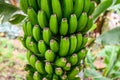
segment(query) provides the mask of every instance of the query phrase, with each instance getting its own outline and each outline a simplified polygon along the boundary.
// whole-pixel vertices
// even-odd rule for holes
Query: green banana
[[[61,7],[60,0],[52,0],[52,5],[53,13],[57,15],[59,22],[62,18],[62,11]]]
[[[69,55],[71,55],[75,52],[77,44],[77,38],[74,34],[70,36],[70,46],[69,51]]]
[[[77,20],[77,18],[75,14],[73,14],[70,16],[69,25],[69,34],[71,34],[75,32],[76,32],[77,28],[77,23],[78,25]]]
[[[53,75],[51,74],[47,74],[47,76],[45,76],[47,80],[52,80]]]
[[[56,53],[57,51],[58,53],[59,48],[59,44],[56,40],[52,39],[50,41],[50,48],[52,51]]]
[[[44,41],[42,40],[41,39],[38,43],[38,49],[42,56],[44,56],[47,49],[47,47]]]
[[[33,31],[33,36],[36,41],[40,41],[38,40],[42,39],[41,29],[40,29],[39,25],[35,25],[33,28],[32,33]]]
[[[24,23],[23,23],[22,27],[25,37],[28,36],[27,29],[27,22],[26,22]]]
[[[38,45],[34,42],[32,41],[28,44],[29,48],[27,48],[35,54],[36,55],[40,55],[38,54],[39,52],[37,46]]]
[[[35,72],[33,76],[33,79],[36,80],[41,80],[42,78],[42,76],[37,72]]]
[[[85,47],[86,47],[86,46],[88,39],[89,38],[83,37],[81,48],[81,49]]]
[[[92,15],[93,11],[94,13],[95,7],[95,2],[92,1],[90,4],[90,7],[88,13],[89,16]]]
[[[18,39],[27,50],[26,43],[26,38],[24,37],[25,38],[21,37],[18,37]]]
[[[29,7],[27,11],[28,17],[31,23],[34,25],[38,24],[37,15],[37,14],[32,7]]]
[[[60,35],[65,36],[68,32],[68,25],[67,18],[62,18],[62,20],[60,26],[60,30],[59,33],[60,31]]]
[[[24,70],[27,71],[35,72],[36,71],[30,64],[26,64],[24,67]]]
[[[66,56],[68,53],[70,44],[69,39],[68,37],[63,37],[65,38],[61,38],[59,51],[59,55],[62,56]]]
[[[63,0],[63,4],[64,8],[63,16],[66,18],[69,18],[70,15],[73,11],[73,0]]]
[[[80,17],[78,21],[78,24],[77,31],[82,31],[85,27],[87,24],[88,16],[87,18],[87,13],[85,12],[83,12]]]
[[[26,80],[33,80],[33,72],[29,71],[26,73]]]
[[[60,67],[64,67],[66,65],[67,61],[67,59],[62,57],[63,58],[59,58],[55,61],[55,65]]]
[[[31,41],[29,45],[29,48],[34,54],[39,55],[40,55],[38,49],[37,44],[35,42]]]
[[[50,43],[51,37],[52,39],[52,34],[49,28],[44,28],[43,31],[43,39],[48,46]]]
[[[75,52],[70,58],[69,60],[72,66],[77,64],[78,60],[78,56]]]
[[[53,79],[51,80],[59,80],[59,77],[55,74],[53,74]]]
[[[55,53],[51,51],[53,50],[47,50],[45,53],[45,59],[50,62],[53,62],[55,58]]]
[[[58,32],[58,24],[57,15],[56,14],[52,14],[50,18],[49,25],[51,32],[55,34],[55,36]]]
[[[27,29],[27,32],[28,36],[32,36],[32,32],[33,26],[29,20],[27,23],[27,27],[26,25]]]
[[[95,8],[94,2],[90,0],[24,0],[29,2],[25,3],[27,2],[21,4],[20,6],[23,5],[22,8],[25,7],[24,12],[28,14],[27,19],[23,24],[24,38],[20,38],[21,41],[28,51],[26,55],[29,64],[26,65],[25,68],[26,71],[30,71],[26,78],[28,79],[26,80],[78,80],[81,78],[76,77],[79,72],[83,69],[83,66],[81,66],[81,60],[84,59],[87,53],[86,46],[86,44],[88,40],[86,36],[82,36],[90,29],[93,24],[93,20],[92,16],[91,16]],[[23,2],[23,0],[20,1]]]
[[[37,71],[41,74],[45,74],[45,72],[44,63],[38,60],[35,62],[35,67]]]
[[[28,0],[20,0],[20,9],[25,13],[27,13],[27,10],[29,5]]]
[[[64,73],[61,77],[62,80],[68,80],[67,77],[66,73],[65,75]]]
[[[83,50],[85,49],[82,50],[77,53],[78,57],[78,65],[80,63],[82,59],[86,56],[87,52],[87,50]]]
[[[51,80],[53,76],[52,74],[47,74],[46,78],[49,80]]]
[[[47,16],[46,15],[44,11],[42,10],[41,9],[38,13],[37,18],[38,18],[38,22],[41,28],[43,29],[43,28],[48,26]]]
[[[77,33],[76,35],[77,39],[77,44],[75,52],[76,50],[76,52],[80,50],[81,48],[83,38],[81,33]]]
[[[38,10],[37,1],[35,0],[28,0],[29,6],[32,7],[36,12]]]
[[[48,19],[50,17],[51,13],[51,8],[50,1],[48,0],[41,0],[41,8],[46,14]]]
[[[41,0],[37,0],[37,4],[39,8],[40,10],[41,8]]]
[[[32,52],[31,51],[27,51],[26,56],[29,63],[30,63],[30,57],[32,54]]]
[[[73,1],[75,2],[73,13],[74,12],[76,15],[78,19],[81,14],[83,10],[84,5],[84,1],[86,0],[77,0]]]
[[[37,57],[35,55],[31,55],[30,58],[30,63],[32,67],[35,67],[35,62],[37,61]]]
[[[77,74],[78,76],[79,71],[79,67],[78,66],[76,67],[68,74],[68,78],[70,79],[74,79]]]
[[[30,42],[33,41],[32,37],[30,36],[29,35],[26,39],[25,44],[26,42],[26,46],[29,50],[30,46]]]
[[[83,34],[87,32],[87,30],[88,32],[91,27],[92,27],[93,23],[93,17],[91,16],[89,16],[86,26],[83,30],[83,32],[82,30]]]
[[[63,73],[63,72],[62,68],[58,67],[59,68],[55,68],[55,72],[57,76],[58,74],[60,77]]]
[[[89,11],[90,5],[91,4],[90,0],[85,0],[84,6],[84,10],[83,11],[87,13]]]
[[[69,71],[71,68],[71,63],[69,62],[67,63],[66,63],[65,67],[63,67],[64,70]]]
[[[45,66],[45,70],[48,74],[52,74],[53,72],[53,68],[51,63],[47,62],[46,62]]]

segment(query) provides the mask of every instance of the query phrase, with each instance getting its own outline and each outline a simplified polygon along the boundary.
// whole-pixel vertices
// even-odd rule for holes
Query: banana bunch
[[[83,67],[81,65],[81,60],[85,57],[87,52],[86,48],[86,44],[88,39],[85,37],[85,33],[89,31],[93,24],[93,19],[91,15],[93,12],[95,8],[95,3],[89,0],[20,0],[20,7],[24,13],[28,15],[27,18],[22,27],[24,32],[24,37],[21,37],[20,40],[24,46],[27,50],[27,52],[26,56],[29,64],[26,64],[25,69],[27,72],[26,79],[29,80],[80,80],[79,76],[78,78],[77,76]]]

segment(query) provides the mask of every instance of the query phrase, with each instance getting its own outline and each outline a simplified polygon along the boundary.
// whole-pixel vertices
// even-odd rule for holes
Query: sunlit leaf
[[[17,24],[21,22],[21,21],[25,19],[26,16],[21,14],[14,14],[16,15],[12,16],[13,17],[9,19],[9,22],[12,24]]]
[[[95,77],[99,77],[103,76],[94,69],[85,69],[84,74],[85,77],[90,77],[94,78]]]
[[[0,16],[3,16],[3,21],[2,19],[3,22],[7,21],[11,18],[12,14],[19,10],[20,10],[20,9],[10,4],[0,1]]]
[[[111,80],[107,78],[102,76],[101,73],[100,73],[94,69],[85,69],[84,74],[85,78],[88,78],[89,77],[93,79],[94,80]]]
[[[107,11],[107,7],[108,9],[112,4],[113,0],[105,0],[103,1],[98,5],[93,13],[93,15],[92,15],[95,20],[101,13],[103,13],[106,9]]]
[[[118,28],[115,28],[102,34],[102,35],[97,38],[95,42],[96,42],[103,45],[120,45],[120,27],[116,27]]]

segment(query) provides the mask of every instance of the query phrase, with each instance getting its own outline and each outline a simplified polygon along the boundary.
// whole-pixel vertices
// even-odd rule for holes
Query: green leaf
[[[112,4],[113,0],[105,0],[103,1],[96,7],[95,12],[94,10],[92,17],[93,15],[93,19],[95,19],[102,13],[106,10],[108,9],[106,8],[109,8]]]
[[[114,70],[114,71],[118,71],[120,66],[120,60],[118,59],[115,65]]]
[[[115,71],[115,69],[117,69],[116,72],[118,70],[117,66],[120,64],[116,62],[120,61],[119,60],[118,56],[119,58],[119,53],[120,47],[118,46],[105,46],[105,48],[96,56],[100,57],[101,56],[105,58],[104,60],[104,64],[106,64],[105,71],[104,69],[103,75],[106,76],[110,76],[113,71]]]
[[[118,12],[116,13],[120,14],[120,4],[117,4],[112,6],[107,10],[112,10]]]
[[[117,72],[112,73],[111,78],[115,80],[118,78],[120,78],[120,71],[115,71]]]
[[[91,78],[94,80],[111,80],[107,78],[102,76],[99,72],[94,69],[85,69],[84,76],[86,78],[90,77]]]
[[[21,21],[25,19],[26,16],[25,16],[21,14],[16,14],[12,16],[13,17],[9,19],[9,22],[12,24],[17,24],[21,22]]]
[[[97,38],[95,42],[96,42],[103,45],[120,45],[120,27],[116,27],[118,28],[115,28],[102,34],[102,35]]]
[[[89,51],[91,50],[89,50],[86,56],[86,64],[90,66],[89,67],[92,69],[96,69],[95,68],[94,64],[93,64],[95,60],[95,56],[93,56],[91,52]]]
[[[103,76],[94,69],[85,69],[84,74],[85,78],[92,77],[92,78],[99,77]]]
[[[19,10],[20,10],[20,9],[10,4],[0,1],[0,16],[2,17],[3,15],[3,19],[2,22],[8,21],[11,17],[13,13],[14,13]]]
[[[94,78],[94,80],[112,80],[105,77],[100,77],[98,78]]]
[[[115,66],[115,65],[117,61],[117,54],[116,47],[113,47],[113,50],[111,50],[111,54],[109,58],[108,57],[109,63],[108,62],[105,70],[104,73],[105,76],[109,76]]]

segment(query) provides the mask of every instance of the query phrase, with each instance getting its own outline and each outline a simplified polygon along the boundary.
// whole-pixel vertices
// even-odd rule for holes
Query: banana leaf
[[[95,42],[103,45],[120,45],[120,26],[118,27],[117,27],[111,30],[104,33],[95,40]]]
[[[0,1],[0,18],[2,18],[2,22],[4,22],[8,21],[12,24],[17,24],[24,20],[26,16],[21,12],[20,13],[21,10],[17,7],[10,4],[6,3],[2,1]]]

